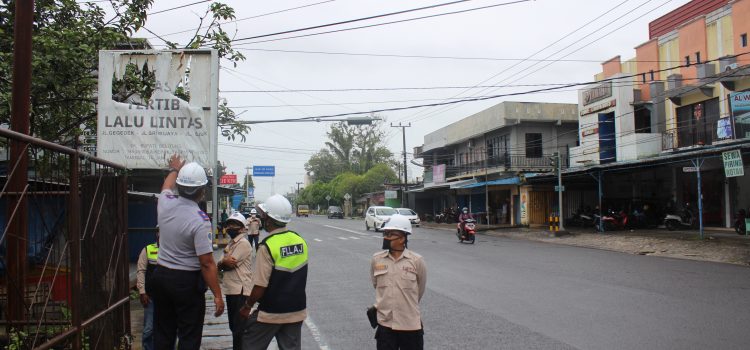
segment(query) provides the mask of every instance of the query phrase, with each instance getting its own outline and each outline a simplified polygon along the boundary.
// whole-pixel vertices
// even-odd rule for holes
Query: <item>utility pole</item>
[[[245,186],[246,197],[245,200],[247,205],[249,205],[249,183],[250,169],[252,169],[252,167],[248,166],[244,169],[246,169]]]
[[[34,10],[34,1],[15,1],[13,65],[11,115],[11,130],[28,135],[30,131],[29,123],[30,111],[30,96],[32,73],[32,34]],[[28,208],[26,197],[22,195],[9,195],[6,215],[7,229],[6,261],[8,286],[14,285],[15,289],[8,288],[7,315],[8,321],[22,321],[26,319],[25,310],[25,292],[27,264]],[[8,175],[8,193],[25,193],[28,179],[28,144],[20,141],[10,141],[10,164],[15,164],[16,169]],[[68,237],[71,247],[71,259],[79,258],[80,241]],[[80,291],[78,282],[74,277],[72,289],[74,294]],[[80,319],[73,318],[73,326],[80,326]],[[78,300],[74,295],[72,309],[80,306],[74,303]],[[14,323],[8,322],[8,333]],[[80,313],[74,311],[73,314],[76,318]],[[71,193],[79,189],[70,188]],[[78,271],[71,271],[75,277]],[[79,170],[70,168],[71,172]]]
[[[564,231],[563,216],[563,189],[561,177],[562,161],[560,152],[555,152],[552,158],[554,167],[557,174],[558,186],[557,185],[558,199],[558,207],[559,227],[559,231]]]
[[[400,121],[397,126],[391,123],[390,127],[397,127],[402,129],[403,151],[403,181],[401,201],[401,206],[406,207],[405,199],[406,195],[408,179],[407,172],[407,155],[406,150],[405,127],[411,127],[411,123],[403,124]]]

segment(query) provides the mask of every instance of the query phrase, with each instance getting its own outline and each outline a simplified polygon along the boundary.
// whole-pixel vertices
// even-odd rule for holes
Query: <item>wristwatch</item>
[[[170,167],[168,169],[168,173],[175,172],[179,172],[176,168]]]

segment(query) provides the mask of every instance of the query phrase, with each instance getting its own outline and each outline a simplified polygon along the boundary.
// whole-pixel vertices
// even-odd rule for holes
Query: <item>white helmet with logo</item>
[[[207,184],[208,180],[204,168],[195,162],[193,162],[186,164],[180,169],[176,182],[178,185],[186,187],[201,187]]]
[[[244,225],[245,223],[246,217],[245,219],[244,215],[239,212],[235,212],[225,221],[228,222],[233,220],[237,222],[241,225]]]
[[[257,214],[257,210],[255,209],[251,209],[250,214],[254,215]]]
[[[397,214],[393,214],[388,220],[381,229],[382,231],[391,230],[397,230],[402,231],[406,235],[411,234],[412,228],[410,220],[405,216]]]
[[[277,221],[283,223],[288,223],[291,221],[292,213],[292,207],[290,202],[283,196],[278,194],[275,194],[270,197],[263,203],[259,204],[258,207],[261,211],[265,212],[268,216]]]

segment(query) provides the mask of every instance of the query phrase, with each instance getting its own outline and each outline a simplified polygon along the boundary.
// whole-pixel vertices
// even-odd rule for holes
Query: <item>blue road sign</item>
[[[256,177],[274,177],[275,175],[275,166],[253,166],[253,176]]]

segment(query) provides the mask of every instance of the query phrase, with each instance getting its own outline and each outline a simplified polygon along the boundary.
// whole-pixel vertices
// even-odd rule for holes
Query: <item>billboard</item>
[[[732,112],[732,116],[735,126],[735,138],[750,138],[750,91],[744,91],[742,92],[730,93],[730,104]]]
[[[444,164],[433,165],[433,171],[432,175],[433,179],[433,183],[445,183],[445,173],[446,165]]]
[[[253,166],[253,176],[256,177],[274,177],[275,175],[275,166]]]
[[[189,161],[195,161],[204,166],[215,163],[214,149],[218,103],[218,58],[216,50],[149,51],[104,51],[99,51],[98,91],[97,156],[133,169],[156,169],[166,167],[169,157],[176,152]],[[135,73],[145,77],[145,85],[154,88],[149,97],[123,88],[126,77]],[[176,91],[185,91],[190,97],[185,99],[185,94],[180,94]]]
[[[228,174],[226,175],[222,175],[220,178],[219,184],[224,185],[228,185],[237,184],[237,175],[235,174]]]

